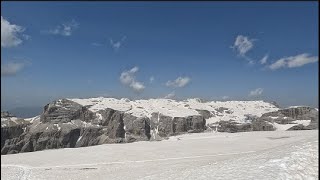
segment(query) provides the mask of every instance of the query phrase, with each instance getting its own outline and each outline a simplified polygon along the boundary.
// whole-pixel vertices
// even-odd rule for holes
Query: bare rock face
[[[20,125],[14,124],[13,126],[1,128],[1,154],[5,154],[37,151],[46,149],[69,148],[89,146],[107,143],[115,143],[130,142],[150,139],[150,121],[148,117],[139,118],[126,114],[123,112],[107,108],[98,112],[101,116],[98,117],[86,107],[80,105],[69,100],[63,99],[58,101],[55,101],[45,106],[44,110],[39,119],[30,124],[24,125]],[[8,114],[3,113],[3,116],[8,116]]]
[[[206,119],[210,118],[211,116],[212,118],[212,115],[210,111],[206,110],[197,109],[195,110],[199,112],[198,113]]]
[[[193,115],[195,116],[191,116],[187,117],[187,126],[188,132],[193,133],[203,132],[206,128],[206,121],[204,117],[200,115]]]
[[[252,124],[250,123],[238,123],[234,121],[230,120],[232,121],[220,121],[218,124],[218,132],[230,132],[228,133],[243,132],[252,131],[253,129]]]
[[[253,120],[252,123],[252,130],[255,131],[273,131],[276,129],[272,126],[274,125],[272,125],[266,121],[265,121],[258,119],[257,120]]]
[[[26,125],[30,124],[30,123],[22,118],[19,118],[7,111],[2,111],[1,114],[1,127],[9,127],[21,125]]]
[[[55,101],[51,103],[46,105],[42,114],[40,118],[40,121],[44,123],[48,122],[55,123],[60,123],[58,122],[66,123],[72,121],[70,120],[75,120],[79,119],[86,122],[90,122],[91,120],[95,118],[95,117],[94,113],[88,110],[87,107],[84,107],[72,101],[65,99],[60,99],[62,100]]]
[[[279,124],[291,124],[296,120],[311,120],[311,122],[308,126],[298,125],[294,126],[287,130],[301,130],[318,129],[319,127],[319,123],[318,110],[314,108],[308,107],[295,107],[293,108],[289,108],[263,114],[263,115],[258,119],[262,121],[275,122]]]
[[[288,131],[297,130],[310,130],[313,129],[308,127],[308,126],[301,125],[303,124],[299,124],[297,125],[296,125],[288,129]]]
[[[158,133],[161,137],[166,137],[172,135],[174,132],[173,122],[173,118],[169,116],[161,115],[159,115]]]
[[[124,119],[125,138],[127,142],[141,141],[145,141],[149,140],[151,136],[150,133],[150,119],[146,117],[140,117],[138,118],[129,114],[125,114],[123,119]]]
[[[24,133],[24,128],[26,128],[26,126],[24,125],[16,125],[18,126],[2,127],[1,128],[1,149],[3,148],[7,139],[12,139],[17,138]]]
[[[177,117],[173,118],[173,132],[175,133],[179,133],[186,132],[190,129],[190,125],[188,128],[188,126],[187,122],[188,124],[187,118],[183,117]]]
[[[318,112],[315,108],[307,107],[294,107],[296,108],[291,108],[283,109],[276,111],[263,114],[262,117],[271,117],[269,116],[278,117],[288,117],[297,120],[304,120],[313,118],[317,118],[318,116]]]
[[[14,115],[7,111],[1,111],[1,118],[14,117],[16,117]]]
[[[101,127],[88,127],[86,128],[81,128],[80,134],[79,135],[76,141],[75,147],[83,147],[97,145],[99,144],[101,136],[104,134],[103,128]]]
[[[186,133],[190,133],[203,132],[206,128],[205,124],[206,124],[205,118],[203,116],[199,115],[190,116],[186,117],[173,117],[162,115],[158,115],[155,113],[151,119],[151,128],[153,129],[157,129],[158,133],[160,137],[166,137],[178,134]]]

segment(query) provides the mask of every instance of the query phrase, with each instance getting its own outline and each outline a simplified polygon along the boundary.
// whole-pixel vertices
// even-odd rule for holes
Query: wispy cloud
[[[120,76],[120,81],[122,84],[127,86],[131,88],[133,91],[138,93],[142,92],[145,88],[145,87],[142,82],[137,81],[135,75],[138,71],[139,69],[137,66],[127,71],[122,72]]]
[[[256,39],[250,39],[249,37],[241,35],[238,35],[236,38],[235,42],[234,42],[233,46],[230,47],[236,51],[238,56],[243,58],[248,61],[248,62],[250,65],[254,64],[254,61],[249,57],[245,54],[248,52],[254,47],[254,41],[256,41]]]
[[[187,85],[191,80],[189,77],[178,77],[176,80],[172,81],[171,80],[167,81],[166,86],[171,87],[183,87]]]
[[[278,60],[272,64],[268,66],[271,70],[275,70],[281,68],[295,68],[300,67],[307,64],[312,63],[318,62],[318,56],[312,56],[309,54],[305,53],[294,56],[286,57],[285,57]]]
[[[174,91],[170,93],[165,96],[164,98],[169,99],[173,98],[174,96],[175,98],[175,92]]]
[[[266,64],[269,56],[268,54],[266,55],[260,60],[260,64]]]
[[[249,37],[241,35],[238,35],[236,38],[236,39],[233,46],[231,47],[237,51],[238,55],[243,56],[245,56],[247,52],[251,50],[254,46],[253,41],[254,43],[255,39],[250,39]]]
[[[1,47],[7,48],[9,47],[13,47],[17,46],[23,42],[19,37],[21,35],[24,39],[28,40],[30,37],[30,36],[22,34],[25,30],[25,28],[14,24],[10,24],[10,22],[9,22],[1,16]]]
[[[17,62],[10,62],[6,64],[1,64],[1,74],[2,78],[4,76],[13,76],[15,75],[25,67],[25,63]]]
[[[51,29],[43,32],[50,34],[57,35],[67,36],[71,36],[74,30],[79,28],[79,23],[74,20],[71,20],[71,21],[60,24],[62,25],[58,25],[53,29]]]
[[[258,88],[249,92],[249,96],[251,96],[252,97],[261,95],[263,93],[263,89],[262,88]]]
[[[152,83],[153,83],[155,79],[152,75],[149,79],[149,82]]]
[[[114,41],[114,40],[110,38],[110,43],[111,47],[115,50],[113,51],[118,51],[119,49],[122,45],[126,38],[126,36],[124,36],[120,39],[122,40],[116,41]]]

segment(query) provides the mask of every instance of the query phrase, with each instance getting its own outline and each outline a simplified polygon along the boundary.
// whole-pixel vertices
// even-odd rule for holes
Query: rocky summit
[[[128,99],[101,98],[79,99],[60,99],[47,104],[40,115],[32,118],[24,119],[16,117],[8,112],[1,112],[1,154],[8,154],[37,151],[46,149],[71,148],[90,146],[108,143],[128,143],[138,141],[155,141],[165,139],[171,136],[187,133],[198,133],[206,131],[229,132],[264,131],[283,130],[299,130],[318,129],[318,109],[309,107],[293,107],[285,109],[281,109],[274,103],[270,103],[262,101],[219,101],[203,102],[199,99],[190,99],[182,101],[177,101],[169,99],[160,99],[138,100],[132,101]]]

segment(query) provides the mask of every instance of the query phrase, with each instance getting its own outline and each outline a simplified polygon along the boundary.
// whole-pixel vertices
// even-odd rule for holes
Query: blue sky
[[[63,97],[90,97],[105,96],[139,98],[169,97],[179,99],[198,97],[206,99],[255,100],[275,101],[284,106],[293,105],[303,105],[318,106],[318,2],[148,2],[2,2],[1,7],[1,109],[25,106],[42,106],[55,99]]]

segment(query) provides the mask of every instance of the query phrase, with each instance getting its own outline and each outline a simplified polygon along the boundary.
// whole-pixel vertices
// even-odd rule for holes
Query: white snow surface
[[[202,110],[207,110],[216,116],[207,120],[207,124],[215,122],[222,120],[226,120],[226,121],[231,119],[240,122],[244,122],[245,116],[243,115],[249,114],[253,115],[260,116],[265,113],[278,110],[280,109],[270,103],[263,101],[216,101],[202,102],[198,99],[189,99],[182,101],[178,101],[170,99],[159,99],[137,100],[133,100],[131,101],[125,98],[119,99],[112,98],[96,97],[98,98],[80,99],[68,99],[84,106],[90,105],[92,106],[88,109],[94,112],[104,109],[109,108],[125,112],[133,115],[139,117],[145,116],[150,117],[153,112],[157,113],[158,112],[164,115],[175,117],[184,117],[194,115],[199,115],[197,109]],[[228,108],[222,112],[216,111],[221,107]]]
[[[289,124],[280,124],[275,122],[273,123],[269,123],[271,124],[275,127],[277,131],[285,131],[292,127],[296,125],[301,124],[305,126],[308,126],[311,122],[311,120],[297,120],[293,121]]]
[[[311,130],[307,131],[262,131],[239,133],[208,133],[186,134],[172,137],[168,140],[149,142],[151,141],[122,144],[108,144],[79,148],[71,148],[48,150],[35,152],[6,155],[1,155],[1,179],[5,180],[18,179],[28,179],[33,180],[44,179],[48,180],[73,179],[79,180],[86,179],[123,179],[134,180],[138,179],[151,180],[180,180],[216,179],[265,180],[274,179],[278,180],[287,179],[306,179],[315,180],[319,178],[318,165],[319,158],[318,153],[318,130]]]

